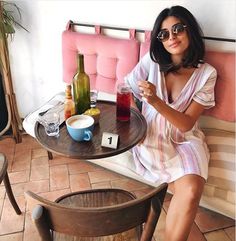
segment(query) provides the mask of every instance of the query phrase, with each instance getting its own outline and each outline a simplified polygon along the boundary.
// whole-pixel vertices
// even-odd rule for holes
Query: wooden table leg
[[[52,160],[53,159],[53,155],[52,152],[48,151],[47,150],[49,160]]]

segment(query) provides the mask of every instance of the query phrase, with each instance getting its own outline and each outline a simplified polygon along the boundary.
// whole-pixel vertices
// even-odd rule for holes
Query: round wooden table
[[[103,158],[116,155],[126,151],[133,147],[145,137],[147,128],[147,124],[145,119],[138,111],[131,107],[131,116],[130,121],[126,122],[121,122],[116,120],[116,103],[112,102],[104,101],[98,101],[97,106],[101,112],[99,123],[95,125],[93,133],[93,137],[91,141],[85,142],[77,142],[72,139],[69,134],[66,127],[64,122],[60,127],[60,132],[59,137],[50,137],[46,134],[43,126],[37,122],[35,126],[35,133],[37,141],[45,148],[49,151],[57,154],[62,155],[73,158],[84,159],[94,159]],[[103,132],[113,133],[119,135],[119,141],[117,149],[114,149],[101,146]]]

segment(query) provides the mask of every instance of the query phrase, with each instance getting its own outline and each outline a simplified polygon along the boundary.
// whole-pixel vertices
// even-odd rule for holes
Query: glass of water
[[[41,117],[42,124],[44,125],[45,131],[48,136],[59,136],[59,132],[60,118],[59,114],[55,112],[48,112],[44,114],[43,117]]]
[[[94,89],[95,90],[91,90],[90,93],[90,106],[91,108],[95,108],[96,106],[98,94],[98,91]]]

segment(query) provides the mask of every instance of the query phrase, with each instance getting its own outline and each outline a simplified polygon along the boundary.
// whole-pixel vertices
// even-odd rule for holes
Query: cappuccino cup
[[[67,119],[66,122],[67,129],[69,133],[73,140],[81,142],[82,141],[89,141],[91,140],[93,136],[92,132],[94,128],[94,120],[91,116],[85,115],[74,115]]]

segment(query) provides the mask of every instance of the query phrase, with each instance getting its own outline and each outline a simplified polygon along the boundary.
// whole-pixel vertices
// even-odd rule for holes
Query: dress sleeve
[[[214,106],[215,106],[215,98],[214,89],[216,81],[217,75],[217,73],[215,69],[213,69],[212,73],[211,73],[203,86],[200,90],[196,92],[193,98],[193,100],[202,105],[206,108],[204,109],[208,109]]]
[[[141,99],[140,93],[137,82],[140,80],[146,80],[148,79],[150,64],[150,56],[148,52],[147,54],[143,56],[139,62],[134,68],[125,78],[125,82],[130,85],[131,88],[133,93],[136,98]]]

